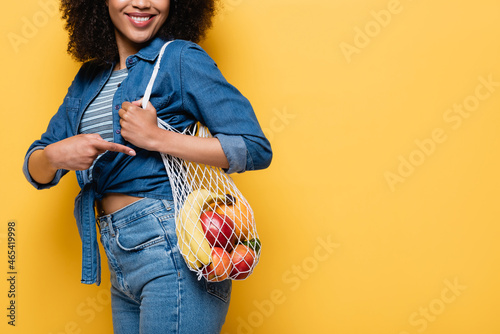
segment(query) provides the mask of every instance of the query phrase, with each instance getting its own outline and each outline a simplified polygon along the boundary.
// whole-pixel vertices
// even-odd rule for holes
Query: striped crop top
[[[84,112],[81,121],[78,133],[81,134],[98,134],[105,140],[109,142],[113,142],[113,112],[112,105],[114,95],[122,81],[128,76],[128,69],[124,68],[113,72],[101,91]],[[88,172],[90,177],[93,167],[93,166],[91,166]]]
[[[124,69],[113,71],[110,77],[103,88],[95,99],[90,104],[83,114],[79,130],[79,133],[86,134],[97,133],[104,139],[110,142],[113,141],[112,103],[114,94],[118,88],[118,85],[128,76],[127,68]]]

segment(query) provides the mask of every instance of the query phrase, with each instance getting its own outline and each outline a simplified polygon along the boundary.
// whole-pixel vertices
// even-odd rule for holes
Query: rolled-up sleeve
[[[23,172],[26,178],[30,184],[39,190],[46,189],[50,188],[58,184],[60,180],[68,171],[63,169],[59,169],[56,173],[55,177],[53,179],[50,183],[44,184],[39,183],[34,180],[29,172],[28,166],[28,162],[31,155],[34,152],[41,149],[44,149],[44,146],[35,146],[28,151],[24,160],[23,167]]]
[[[68,93],[58,111],[51,119],[47,127],[46,131],[42,134],[41,138],[32,143],[25,156],[23,164],[23,172],[29,183],[37,189],[47,189],[52,187],[57,184],[60,180],[69,171],[67,170],[61,169],[57,171],[55,176],[51,182],[46,184],[41,184],[35,181],[29,173],[28,164],[31,155],[36,151],[42,149],[51,144],[66,138],[71,135],[69,128],[70,124],[67,113],[67,108],[73,108],[78,101],[69,97],[73,84],[68,88]]]
[[[252,170],[267,168],[272,160],[272,152],[270,144],[263,132],[250,103],[238,90],[225,79],[215,63],[203,49],[194,43],[188,43],[182,48],[180,60],[180,78],[183,109],[192,115],[196,119],[208,127],[212,135],[218,139],[229,163],[228,173],[241,172]]]

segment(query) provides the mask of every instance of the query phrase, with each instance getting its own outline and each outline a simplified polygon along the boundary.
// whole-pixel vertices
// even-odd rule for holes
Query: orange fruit
[[[242,242],[250,238],[250,233],[253,233],[254,228],[253,223],[254,221],[253,214],[250,208],[246,202],[241,202],[238,198],[234,198],[233,197],[234,201],[229,201],[225,203],[215,203],[211,205],[214,210],[215,207],[215,212],[222,216],[226,216],[230,218],[234,223],[235,227],[235,234],[237,238],[238,242]]]

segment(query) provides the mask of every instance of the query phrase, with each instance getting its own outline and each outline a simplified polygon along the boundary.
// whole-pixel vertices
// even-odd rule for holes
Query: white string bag
[[[209,281],[221,281],[226,279],[241,280],[249,276],[259,261],[261,245],[256,229],[253,212],[247,201],[235,185],[231,177],[220,168],[188,161],[165,154],[161,154],[170,182],[173,194],[175,211],[176,231],[179,249],[189,269],[196,272],[199,280],[203,277]],[[199,123],[180,132],[162,120],[158,118],[158,126],[163,129],[179,133],[207,138],[212,137],[208,129],[203,125]],[[162,47],[142,101],[142,108],[145,109],[149,100],[154,82],[158,72],[162,56],[169,42]]]

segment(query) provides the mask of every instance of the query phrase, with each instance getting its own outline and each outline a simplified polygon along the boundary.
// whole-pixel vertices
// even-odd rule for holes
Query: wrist
[[[41,149],[33,152],[30,157],[28,163],[28,171],[31,176],[35,182],[42,184],[47,184],[51,182],[54,178],[58,170],[52,166],[47,158],[45,154],[45,149]]]
[[[149,141],[150,147],[148,148],[150,151],[154,151],[163,153],[170,154],[169,149],[171,145],[171,136],[172,132],[167,130],[162,129],[158,127],[156,127],[151,133],[151,137]]]
[[[48,170],[52,171],[55,173],[59,168],[56,159],[58,155],[57,153],[53,152],[54,150],[53,144],[50,144],[43,149],[40,154],[40,158],[42,162]]]

